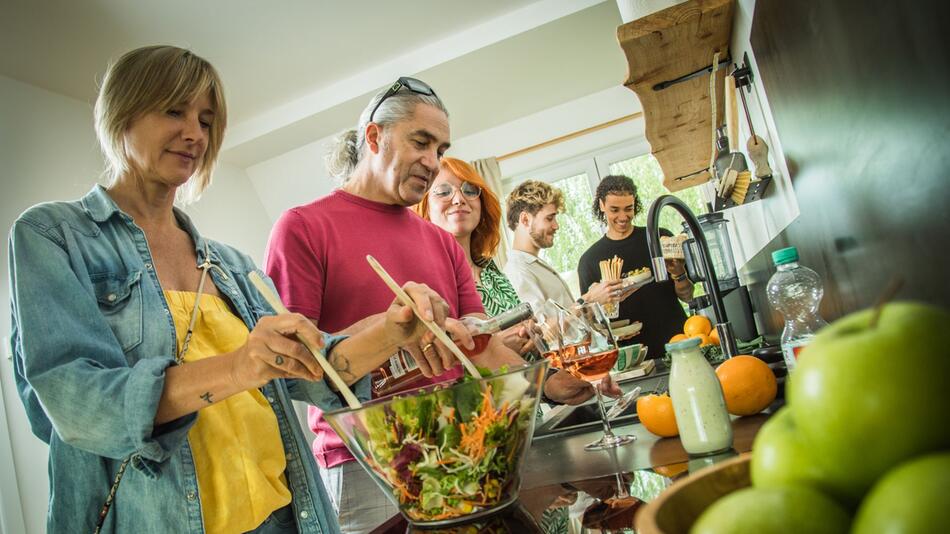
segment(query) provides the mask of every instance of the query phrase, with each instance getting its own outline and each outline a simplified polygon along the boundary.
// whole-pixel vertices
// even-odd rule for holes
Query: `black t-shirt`
[[[659,358],[665,351],[665,345],[676,333],[681,333],[686,316],[675,292],[674,283],[670,280],[660,282],[652,282],[640,288],[621,303],[617,320],[625,319],[643,322],[641,333],[629,341],[645,344],[649,347],[648,358]],[[599,262],[617,256],[623,259],[623,273],[644,267],[653,268],[647,244],[646,229],[636,226],[630,236],[621,240],[608,239],[606,235],[592,245],[580,258],[578,268],[579,283],[582,292],[586,292],[591,284],[601,280]],[[668,230],[661,229],[661,235],[672,235]]]

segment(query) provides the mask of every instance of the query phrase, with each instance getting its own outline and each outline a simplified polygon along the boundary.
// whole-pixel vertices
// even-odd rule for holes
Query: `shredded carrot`
[[[477,461],[481,460],[485,453],[485,437],[490,426],[503,418],[509,404],[505,401],[500,410],[496,412],[493,407],[493,401],[490,388],[486,388],[482,394],[482,400],[481,413],[474,417],[470,428],[464,424],[460,425],[462,436],[460,443],[460,448]]]
[[[405,484],[398,480],[399,479],[395,479],[390,481],[392,482],[394,487],[398,489],[403,496],[409,501],[418,500],[418,497],[411,494]]]

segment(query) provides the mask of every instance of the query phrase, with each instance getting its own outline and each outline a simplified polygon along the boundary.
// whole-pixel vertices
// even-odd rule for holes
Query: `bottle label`
[[[423,376],[415,361],[407,351],[401,349],[390,357],[389,362],[373,373],[373,387],[376,397],[388,394],[396,388],[402,387],[406,384],[414,382],[419,378]]]
[[[389,364],[390,375],[394,378],[398,378],[415,369],[418,367],[414,359],[404,350],[400,349],[397,353],[390,357]]]

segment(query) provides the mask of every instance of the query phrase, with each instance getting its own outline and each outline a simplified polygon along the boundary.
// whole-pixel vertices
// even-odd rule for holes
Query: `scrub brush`
[[[735,182],[730,197],[731,199],[736,205],[740,205],[744,203],[746,196],[748,192],[751,180],[751,171],[745,170],[738,173],[736,176]]]

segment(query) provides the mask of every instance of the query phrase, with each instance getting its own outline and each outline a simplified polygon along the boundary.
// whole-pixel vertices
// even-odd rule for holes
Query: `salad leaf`
[[[440,448],[449,449],[457,447],[461,438],[461,434],[458,428],[453,425],[448,425],[438,431],[438,437],[437,442]]]
[[[464,422],[469,422],[482,402],[482,393],[478,382],[467,382],[456,387],[454,400],[458,418]]]

